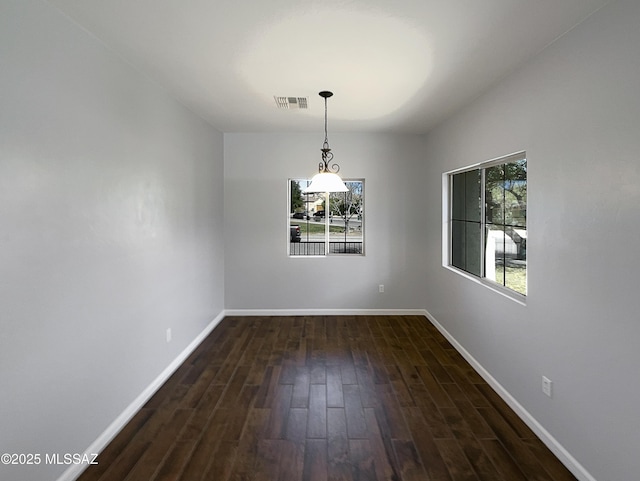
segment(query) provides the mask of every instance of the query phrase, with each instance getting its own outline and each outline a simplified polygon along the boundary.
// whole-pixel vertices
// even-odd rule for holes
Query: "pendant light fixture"
[[[327,99],[334,94],[329,91],[323,91],[318,94],[324,98],[325,108],[324,126],[325,136],[324,142],[321,149],[322,155],[322,160],[319,164],[319,173],[313,177],[310,185],[301,192],[305,193],[320,193],[343,192],[347,192],[348,189],[338,174],[340,167],[337,163],[330,164],[333,158],[333,154],[329,146],[327,131]]]

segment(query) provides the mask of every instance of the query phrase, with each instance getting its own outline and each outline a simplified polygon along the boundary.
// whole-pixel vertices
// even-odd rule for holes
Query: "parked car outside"
[[[301,240],[301,234],[300,227],[297,225],[291,225],[290,228],[290,242],[300,242]]]
[[[325,217],[325,211],[323,210],[319,211],[316,211],[313,215],[315,220],[318,221],[321,217]]]
[[[304,212],[295,212],[292,216],[292,218],[299,219],[309,219],[309,216],[307,212],[306,211]]]

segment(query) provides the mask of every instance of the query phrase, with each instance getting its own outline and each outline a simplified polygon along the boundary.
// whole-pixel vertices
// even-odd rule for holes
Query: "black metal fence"
[[[321,241],[311,241],[309,242],[294,242],[290,243],[290,255],[295,256],[301,255],[304,256],[318,256],[325,255],[325,242]],[[356,254],[361,255],[363,252],[363,242],[330,241],[329,244],[329,254]]]

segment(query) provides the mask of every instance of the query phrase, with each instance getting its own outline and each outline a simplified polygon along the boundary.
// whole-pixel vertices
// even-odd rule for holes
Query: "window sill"
[[[526,296],[512,290],[504,287],[487,279],[478,277],[470,274],[455,267],[446,265],[441,266],[454,273],[472,281],[485,287],[523,306],[526,306]]]

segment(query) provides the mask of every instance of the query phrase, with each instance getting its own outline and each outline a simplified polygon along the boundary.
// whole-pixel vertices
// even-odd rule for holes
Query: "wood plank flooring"
[[[98,457],[98,465],[91,466],[80,476],[79,481],[221,481],[230,480],[275,481],[414,481],[576,481],[571,474],[457,352],[425,317],[417,316],[317,316],[311,317],[226,317]]]

